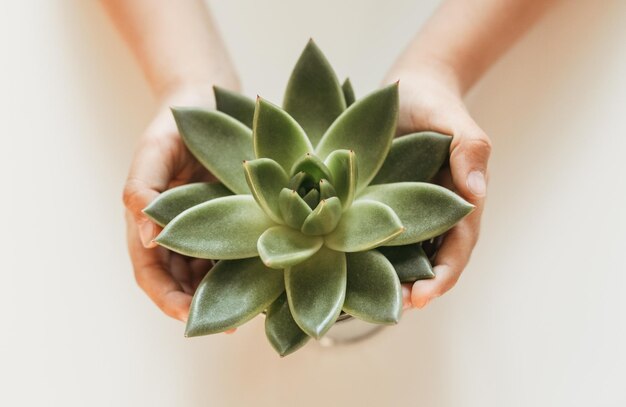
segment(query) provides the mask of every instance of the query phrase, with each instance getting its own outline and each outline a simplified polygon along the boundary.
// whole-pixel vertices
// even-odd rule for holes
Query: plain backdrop
[[[1,263],[0,404],[6,406],[274,406],[279,405],[482,406],[626,406],[626,157],[626,1],[563,1],[490,71],[467,98],[472,113],[493,140],[492,176],[482,238],[466,271],[455,289],[423,310],[406,313],[400,324],[361,344],[328,349],[314,344],[281,360],[266,342],[260,318],[231,335],[184,339],[183,325],[162,315],[135,284],[126,252],[121,191],[134,146],[156,105],[136,63],[96,1],[6,1],[0,19],[0,237]],[[315,38],[342,78],[350,74],[359,96],[376,88],[390,63],[436,6],[438,1],[236,1],[212,1],[212,8],[240,73],[247,95],[259,94],[279,103],[290,70],[309,37]]]

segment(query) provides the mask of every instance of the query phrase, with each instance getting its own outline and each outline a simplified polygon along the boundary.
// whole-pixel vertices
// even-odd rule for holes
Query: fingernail
[[[481,197],[485,195],[486,191],[486,183],[484,175],[481,171],[476,170],[471,172],[470,172],[467,178],[467,186],[473,195]]]
[[[423,308],[429,303],[431,299],[430,298],[426,298],[418,303],[419,304],[414,304],[416,308],[422,309]]]
[[[139,226],[139,232],[140,238],[144,247],[149,248],[154,246],[153,239],[155,238],[154,234],[155,232],[155,228],[153,223],[149,221],[146,221]]]

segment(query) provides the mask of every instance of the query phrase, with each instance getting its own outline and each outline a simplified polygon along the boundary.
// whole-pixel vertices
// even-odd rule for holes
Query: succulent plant
[[[221,182],[188,184],[164,192],[145,209],[145,213],[164,228],[155,241],[162,246],[187,256],[217,260],[194,294],[186,329],[186,336],[213,334],[235,328],[264,311],[266,334],[273,347],[283,356],[297,350],[310,338],[321,338],[342,313],[376,324],[397,324],[402,310],[401,283],[435,276],[421,243],[444,233],[474,208],[448,189],[427,182],[437,173],[447,158],[451,138],[431,131],[395,137],[398,109],[398,82],[356,101],[349,80],[340,85],[334,71],[313,41],[308,42],[289,79],[282,108],[258,96],[255,101],[228,90],[215,87],[217,111],[188,107],[172,109],[180,134],[190,152]]]

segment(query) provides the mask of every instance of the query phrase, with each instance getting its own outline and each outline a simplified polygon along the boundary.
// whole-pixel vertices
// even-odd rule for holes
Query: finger
[[[433,279],[416,281],[413,285],[411,293],[411,301],[413,306],[417,308],[422,308],[435,298],[439,297],[452,288],[456,283],[467,264],[478,237],[478,230],[475,226],[476,220],[468,217],[462,221],[449,232],[445,237],[443,243],[436,256],[433,269],[435,276]]]
[[[213,263],[211,260],[203,259],[190,259],[191,277],[191,284],[195,293],[195,291],[209,270],[213,267]]]
[[[169,269],[170,273],[175,280],[180,284],[184,292],[188,294],[193,295],[193,291],[191,283],[192,279],[192,275],[190,266],[189,262],[185,257],[181,255],[176,253],[170,252],[169,257]]]
[[[450,161],[450,170],[455,188],[460,194],[464,198],[476,206],[482,206],[485,197],[487,192],[488,162],[492,148],[490,140],[482,130],[468,117],[462,121],[462,125],[454,131],[453,139],[451,144]]]
[[[402,288],[403,306],[403,310],[406,310],[412,307],[411,294],[411,284],[402,284]]]
[[[164,262],[161,258],[161,251],[166,249],[146,249],[141,243],[138,235],[138,231],[133,218],[128,210],[126,214],[127,228],[128,248],[134,271],[135,278],[138,284],[161,310],[169,316],[184,322],[187,320],[192,297],[188,294],[184,292],[181,286],[165,268]]]
[[[155,223],[149,220],[142,211],[154,199],[163,191],[167,189],[170,181],[174,178],[176,150],[175,141],[170,137],[144,137],[135,153],[123,193],[123,200],[126,207],[134,217],[142,244],[146,247],[155,247],[154,239],[160,230]]]

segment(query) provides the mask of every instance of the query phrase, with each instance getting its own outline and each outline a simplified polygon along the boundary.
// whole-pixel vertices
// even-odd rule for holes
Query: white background
[[[125,247],[121,191],[134,144],[156,106],[133,58],[95,1],[4,2],[0,20],[0,216],[0,293],[0,339],[1,405],[72,406],[274,406],[278,405],[561,406],[626,406],[626,158],[626,1],[564,1],[494,67],[468,98],[470,110],[494,141],[490,194],[482,238],[471,263],[455,289],[424,310],[407,313],[399,325],[360,345],[325,350],[314,343],[286,359],[280,359],[265,341],[261,319],[244,326],[235,334],[184,340],[183,325],[162,315],[134,283]],[[399,0],[389,4],[372,0],[293,2],[213,1],[214,10],[248,93],[279,101],[291,67],[310,35],[315,38],[342,77],[350,74],[359,96],[375,88],[389,65],[438,2]]]

